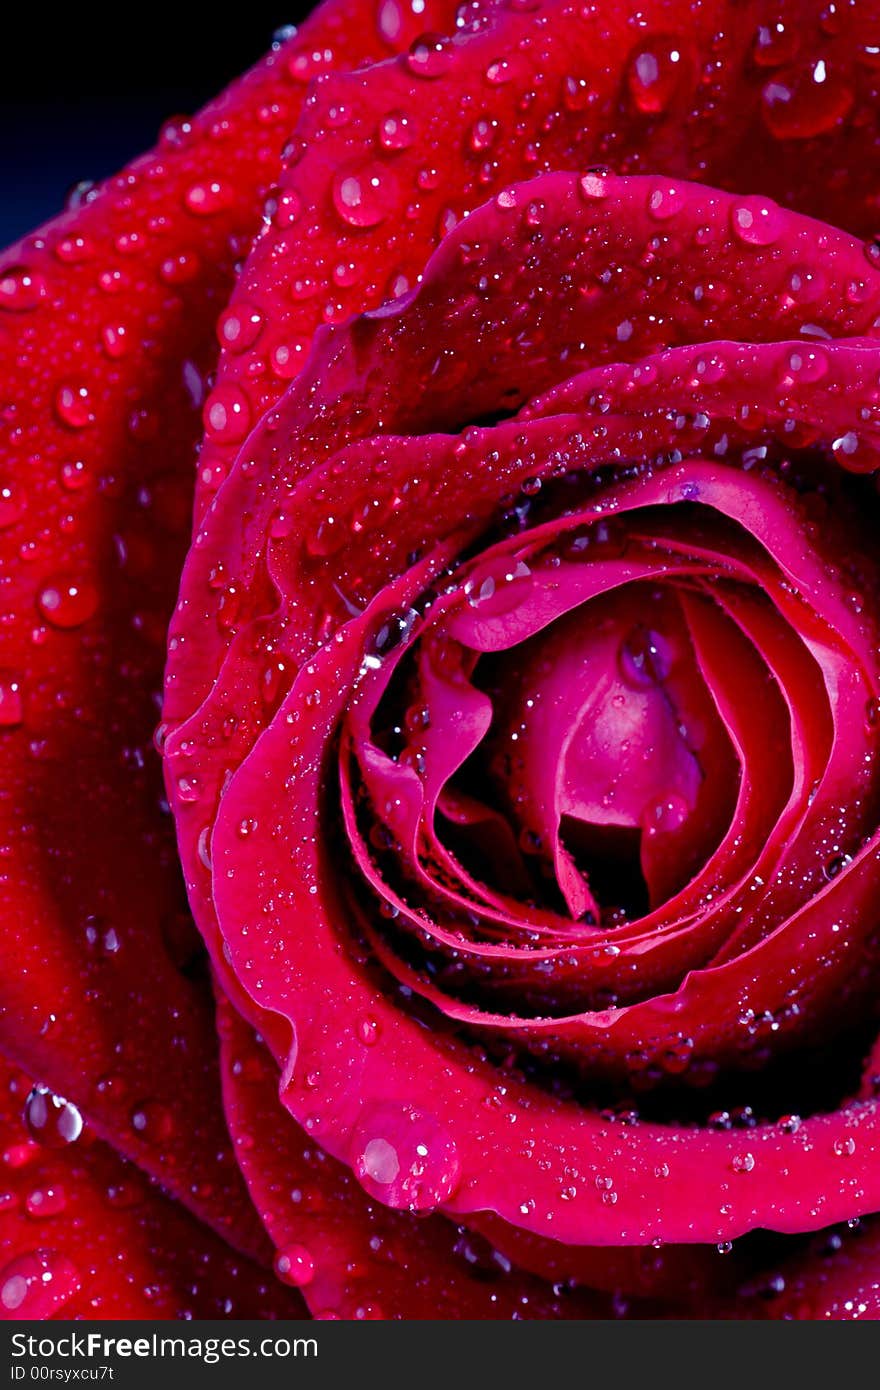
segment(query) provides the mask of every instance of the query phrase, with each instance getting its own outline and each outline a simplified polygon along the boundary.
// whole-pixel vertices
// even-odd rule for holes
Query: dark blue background
[[[244,0],[241,17],[222,6],[200,7],[201,14],[185,13],[188,0],[180,0],[177,10],[136,3],[83,15],[83,5],[56,16],[33,0],[22,0],[16,16],[4,15],[2,30],[3,73],[0,94],[0,246],[5,246],[59,210],[69,189],[80,180],[104,178],[154,143],[159,126],[170,115],[191,113],[269,49],[275,29],[298,20],[311,6],[301,3],[262,4]]]

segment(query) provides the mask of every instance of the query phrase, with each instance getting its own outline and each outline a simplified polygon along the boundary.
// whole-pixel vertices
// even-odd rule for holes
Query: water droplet
[[[45,280],[43,276],[24,265],[12,266],[0,272],[0,308],[13,312],[25,312],[35,309],[46,295],[47,291]]]
[[[0,529],[5,529],[15,524],[22,517],[24,510],[24,504],[22,498],[12,484],[0,484]]]
[[[837,877],[851,861],[851,856],[842,853],[831,856],[826,863],[824,867],[825,876],[829,881]]]
[[[649,192],[647,202],[647,212],[655,221],[665,221],[672,218],[682,211],[685,206],[685,197],[681,188],[671,182],[657,183]]]
[[[187,191],[184,197],[184,203],[188,211],[197,216],[212,216],[231,206],[232,198],[230,189],[216,178],[193,184]]]
[[[513,72],[510,63],[503,58],[490,63],[486,70],[486,79],[490,85],[497,87],[504,85],[512,80]]]
[[[471,126],[468,137],[469,148],[476,153],[480,153],[490,148],[494,142],[496,137],[495,123],[490,118],[483,116],[476,120]]]
[[[379,1022],[374,1017],[366,1016],[357,1021],[356,1034],[359,1040],[364,1046],[373,1047],[379,1040],[381,1029]]]
[[[405,113],[399,110],[393,110],[385,115],[380,121],[378,131],[380,144],[386,149],[392,151],[398,151],[409,147],[413,143],[414,133],[409,118]]]
[[[190,282],[198,276],[201,268],[201,262],[196,252],[181,252],[163,261],[159,267],[159,276],[167,284],[171,286],[178,286]]]
[[[67,1201],[66,1195],[63,1188],[56,1184],[48,1187],[35,1189],[28,1194],[25,1200],[25,1209],[29,1217],[36,1220],[47,1219],[59,1214],[66,1209]]]
[[[212,867],[211,852],[211,839],[212,827],[209,825],[202,828],[198,838],[197,849],[198,857],[203,866],[210,872]]]
[[[180,776],[177,780],[177,795],[180,800],[185,803],[191,803],[197,800],[201,793],[200,785],[198,779],[195,775],[190,774]]]
[[[875,470],[880,464],[880,457],[876,451],[854,431],[847,431],[831,443],[834,456],[843,467],[852,472],[869,472]]]
[[[752,1172],[757,1164],[754,1155],[749,1152],[735,1154],[731,1161],[730,1167],[734,1172],[743,1174]]]
[[[777,205],[770,200],[755,196],[739,200],[731,210],[731,226],[738,240],[749,245],[764,246],[772,244],[781,237],[784,226],[784,217]]]
[[[458,1187],[461,1176],[460,1162],[455,1141],[431,1116],[408,1105],[396,1106],[387,1104],[375,1107],[364,1116],[352,1138],[352,1165],[356,1175],[368,1194],[393,1208],[415,1210],[432,1210],[448,1200]]]
[[[532,583],[531,571],[524,561],[511,557],[482,566],[465,582],[464,591],[469,606],[480,611],[483,616],[501,615],[512,610],[522,602],[530,591]]]
[[[135,1106],[131,1113],[131,1125],[138,1135],[150,1143],[158,1143],[166,1141],[173,1133],[174,1125],[173,1117],[167,1106],[158,1101],[148,1100]]]
[[[263,324],[263,315],[259,310],[246,304],[238,303],[225,310],[218,320],[217,332],[220,345],[235,353],[243,352],[253,346],[259,337]]]
[[[806,67],[786,68],[775,75],[762,91],[762,114],[765,125],[772,135],[780,139],[807,139],[829,132],[846,118],[853,104],[853,91],[844,77],[829,70],[821,58]]]
[[[115,955],[120,948],[119,936],[115,928],[107,923],[104,919],[96,915],[91,915],[86,919],[85,932],[87,944],[94,949],[99,949],[108,955]]]
[[[95,253],[95,249],[92,243],[86,238],[80,235],[76,235],[62,238],[54,247],[54,256],[64,264],[81,264],[91,259]]]
[[[37,605],[44,618],[56,628],[67,629],[78,627],[93,617],[98,607],[99,597],[97,589],[90,581],[77,579],[60,579],[45,585],[38,594]]]
[[[20,725],[23,719],[23,698],[21,681],[17,676],[7,671],[0,670],[0,728],[8,729]]]
[[[766,25],[761,25],[756,32],[753,47],[754,62],[759,66],[770,68],[780,66],[791,61],[796,55],[800,44],[800,40],[796,25],[787,26],[782,21]]]
[[[310,1252],[303,1245],[291,1245],[278,1250],[275,1255],[273,1264],[276,1275],[283,1283],[296,1288],[306,1287],[313,1280],[315,1269],[314,1261]]]
[[[827,354],[820,349],[810,349],[803,347],[786,352],[784,361],[785,373],[802,382],[811,383],[823,379],[828,372],[828,361]]]
[[[639,46],[631,55],[627,68],[627,84],[633,105],[640,112],[647,115],[659,115],[668,110],[674,99],[682,78],[683,68],[681,47],[676,39],[664,37],[659,37]]]
[[[246,396],[238,387],[224,384],[214,389],[207,398],[203,411],[203,419],[207,433],[216,441],[225,444],[240,443],[246,436],[250,427],[250,407]]]
[[[441,77],[448,71],[452,58],[449,42],[442,37],[435,34],[424,34],[413,42],[406,56],[406,63],[413,75],[421,79],[434,80]]]
[[[605,199],[609,193],[607,178],[607,172],[603,170],[590,170],[579,179],[579,190],[583,198],[589,202]]]
[[[0,1270],[0,1308],[17,1319],[32,1320],[45,1320],[60,1310],[80,1288],[80,1276],[72,1261],[54,1250],[36,1250],[17,1256]]]
[[[89,390],[84,384],[62,384],[57,389],[55,396],[55,410],[60,422],[69,428],[78,430],[86,427],[95,419],[91,408]]]
[[[287,381],[297,375],[305,359],[309,345],[307,339],[293,339],[292,341],[278,343],[271,350],[269,356],[270,364],[275,375]]]
[[[833,1143],[833,1151],[836,1156],[843,1157],[848,1157],[853,1155],[856,1150],[856,1141],[851,1135],[838,1137]]]
[[[357,228],[371,228],[384,221],[393,212],[397,199],[397,183],[390,171],[377,164],[372,164],[361,169],[337,174],[334,179],[332,194],[334,205],[341,218],[350,225]]]
[[[32,1137],[45,1147],[52,1149],[62,1149],[76,1141],[82,1131],[83,1125],[82,1116],[75,1105],[42,1085],[36,1085],[30,1092],[24,1105],[24,1121]]]

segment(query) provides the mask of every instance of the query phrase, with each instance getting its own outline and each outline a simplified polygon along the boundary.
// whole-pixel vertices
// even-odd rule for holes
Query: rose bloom
[[[6,1317],[655,1318],[877,1318],[880,1301],[880,1051],[875,1051],[880,943],[880,506],[879,187],[880,3],[815,0],[596,0],[330,0],[197,118],[169,122],[154,149],[7,253],[0,270],[2,910],[0,1028],[3,1062],[0,1307]]]

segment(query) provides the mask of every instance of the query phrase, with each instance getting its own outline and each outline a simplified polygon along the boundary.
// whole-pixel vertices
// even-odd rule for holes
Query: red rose
[[[875,1076],[880,690],[876,495],[880,298],[874,181],[880,10],[655,3],[640,11],[515,2],[455,11],[431,0],[421,13],[328,3],[235,89],[82,205],[12,251],[0,274],[5,474],[0,477],[7,635],[0,688],[6,857],[0,1042],[9,1059],[8,1160],[15,1190],[0,1225],[12,1258],[0,1275],[6,1315],[291,1315],[300,1288],[313,1315],[350,1317],[875,1316],[878,1261]],[[217,1019],[199,938],[186,915],[150,737],[168,617],[177,587],[159,736],[190,906],[212,967]],[[194,536],[189,551],[189,478],[202,415]],[[266,220],[228,297],[270,184]],[[87,1264],[74,1232],[95,1233]]]

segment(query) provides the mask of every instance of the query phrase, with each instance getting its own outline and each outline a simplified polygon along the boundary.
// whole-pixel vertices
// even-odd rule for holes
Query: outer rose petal
[[[289,1021],[290,1039],[274,1024],[272,1045],[283,1066],[284,1101],[331,1153],[352,1165],[374,1197],[373,1146],[395,1151],[402,1179],[384,1193],[392,1206],[409,1201],[410,1148],[423,1144],[417,1203],[459,1217],[494,1210],[512,1227],[568,1244],[724,1239],[757,1225],[796,1231],[875,1206],[875,1102],[808,1119],[796,1133],[767,1123],[742,1138],[644,1123],[628,1129],[511,1077],[506,1080],[460,1039],[425,1029],[378,986],[367,958],[338,939],[346,919],[320,805],[326,783],[327,742],[345,705],[364,682],[362,662],[390,615],[407,613],[448,562],[487,525],[499,502],[530,478],[598,467],[609,459],[665,461],[675,447],[691,458],[724,439],[723,450],[747,450],[782,433],[826,447],[858,418],[867,460],[876,458],[876,349],[861,339],[800,352],[800,343],[744,348],[729,342],[656,355],[640,366],[579,367],[619,355],[621,321],[635,353],[722,336],[787,336],[803,324],[785,292],[790,267],[822,241],[829,296],[805,328],[828,336],[870,333],[880,305],[880,281],[856,242],[757,200],[741,200],[660,179],[587,182],[556,175],[508,192],[448,239],[410,300],[324,335],[306,373],[245,446],[192,551],[171,641],[169,710],[172,720],[193,716],[167,741],[168,769],[190,891],[211,949],[229,960],[254,1001]],[[871,850],[822,897],[829,911],[865,902],[877,862]],[[571,396],[486,430],[467,424],[520,405],[528,390],[548,389],[571,372]],[[665,275],[685,252],[714,293],[692,305],[673,295]],[[754,989],[801,957],[788,940],[802,926],[796,921],[782,943],[772,936]],[[611,264],[621,290],[583,294],[593,269]],[[687,461],[653,477],[687,499]],[[374,1047],[365,1047],[356,1030],[367,1016],[380,1025]],[[491,344],[476,378],[466,367],[477,343]],[[826,916],[819,925],[832,962],[842,960]],[[287,697],[275,677],[281,665],[299,672]],[[412,504],[414,479],[430,498],[430,511]],[[506,1162],[488,1167],[480,1156],[498,1150]],[[505,1139],[515,1116],[520,1148]],[[800,374],[805,355],[821,369]],[[220,676],[200,710],[201,692]]]
[[[579,6],[567,0],[521,3],[493,4],[453,30],[425,22],[428,34],[397,60],[333,78],[311,94],[285,162],[275,216],[250,256],[233,296],[231,313],[236,321],[256,311],[263,326],[259,338],[224,350],[208,407],[197,510],[205,506],[234,461],[245,430],[227,425],[229,402],[253,423],[277,401],[305,361],[314,330],[400,294],[416,283],[429,253],[464,215],[517,179],[602,162],[618,173],[645,172],[691,178],[744,193],[762,193],[862,235],[875,231],[878,74],[872,46],[880,43],[880,6],[874,1],[830,14],[823,0],[746,0],[737,4],[693,6],[689,0],[647,0],[635,17],[626,5]],[[827,288],[818,269],[810,265],[796,296],[803,303],[822,303]]]
[[[0,1060],[0,1249],[0,1319],[85,1318],[252,1318],[301,1317],[305,1313],[296,1292],[283,1289],[271,1275],[235,1253],[87,1130],[75,1108],[42,1091],[28,1099],[32,1083],[24,1074]],[[29,1131],[22,1117],[26,1110],[35,1122]]]
[[[176,861],[164,816],[151,733],[156,721],[166,625],[188,539],[192,470],[206,380],[218,351],[213,327],[250,240],[319,53],[319,69],[382,58],[412,39],[416,22],[404,6],[346,2],[324,6],[301,30],[192,121],[169,122],[157,148],[5,255],[0,270],[0,354],[3,381],[0,468],[4,634],[0,691],[4,930],[0,952],[0,1035],[9,1054],[79,1102],[101,1131],[237,1244],[260,1250],[263,1241],[232,1161],[219,1111],[211,1000],[201,982],[182,975],[197,946],[183,913]],[[232,319],[224,317],[219,339],[233,343]],[[252,341],[260,326],[252,317],[239,330]],[[444,23],[449,6],[430,4],[430,15]]]

